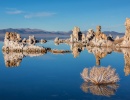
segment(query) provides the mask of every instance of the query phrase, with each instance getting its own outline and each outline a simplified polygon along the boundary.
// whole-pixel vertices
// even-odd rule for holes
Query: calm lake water
[[[89,68],[97,65],[96,61],[95,56],[93,53],[89,53],[87,49],[83,48],[85,50],[79,50],[79,55],[72,52],[73,53],[61,54],[53,54],[49,52],[43,55],[34,57],[30,56],[25,56],[18,62],[17,67],[10,67],[6,66],[6,62],[4,59],[6,55],[2,54],[2,50],[0,50],[0,100],[109,100],[130,100],[130,77],[129,72],[126,72],[125,67],[127,67],[127,71],[129,71],[130,67],[127,61],[125,58],[123,53],[118,52],[114,52],[114,51],[109,54],[105,55],[105,57],[100,60],[100,66],[98,67],[102,66],[106,67],[110,65],[113,69],[114,67],[119,75],[120,79],[121,80],[117,83],[118,85],[117,89],[113,90],[109,89],[108,91],[105,87],[100,87],[105,90],[105,92],[102,90],[100,94],[99,95],[97,91],[95,87],[95,93],[86,89],[87,85],[81,77],[80,73],[82,72],[85,67]],[[49,47],[53,49],[59,49],[70,50],[70,46],[66,44],[61,44],[56,46],[53,42],[54,41],[50,41],[45,44],[37,44],[45,47]],[[112,92],[112,95],[106,96],[107,92]],[[0,42],[0,46],[2,49],[3,44],[4,43]],[[128,61],[130,61],[129,57]],[[100,95],[103,94],[105,95]]]

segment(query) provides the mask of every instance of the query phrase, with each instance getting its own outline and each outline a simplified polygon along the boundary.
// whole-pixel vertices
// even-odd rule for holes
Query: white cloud
[[[24,15],[24,18],[30,18],[39,17],[43,17],[52,16],[56,14],[57,13],[47,12],[39,12],[37,13],[31,13]]]
[[[17,10],[13,11],[8,11],[5,13],[10,14],[19,14],[23,13],[23,11]]]
[[[16,9],[17,8],[6,8],[7,11],[6,12],[7,14],[14,15],[22,14],[24,18],[28,18],[29,20],[29,18],[40,17],[46,17],[55,15],[57,13],[49,12],[31,12],[33,13],[29,12],[28,12]]]
[[[8,11],[5,12],[8,14],[20,14],[25,13],[21,10],[19,10],[15,8],[7,8]]]

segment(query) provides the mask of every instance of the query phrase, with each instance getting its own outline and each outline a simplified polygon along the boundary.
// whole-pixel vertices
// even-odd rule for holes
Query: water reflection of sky
[[[79,87],[83,84],[83,80],[80,75],[80,74],[85,67],[92,67],[96,65],[96,62],[95,57],[92,53],[88,53],[88,52],[85,48],[85,50],[81,52],[79,56],[76,58],[73,57],[72,53],[64,54],[53,54],[49,52],[48,53],[43,55],[44,56],[32,57],[28,57],[28,56],[23,58],[22,61],[18,67],[9,68],[5,66],[3,55],[1,50],[0,55],[0,99],[5,100],[12,100],[16,99],[21,100],[25,99],[38,100],[73,100],[73,99],[78,100],[88,99],[91,100],[91,99],[102,100],[112,99],[117,100],[129,100],[130,98],[129,93],[130,95],[129,83],[130,85],[130,75],[126,76],[125,77],[124,66],[124,55],[121,53],[113,52],[105,57],[101,59],[101,66],[106,66],[106,68],[109,64],[111,67],[115,68],[120,77],[119,87],[113,96],[109,97],[93,95],[94,94],[83,92],[81,88]],[[61,44],[57,46],[54,45],[53,41],[50,41],[45,44],[42,44],[41,46],[54,48],[59,49],[61,49],[70,50],[70,46],[65,44]],[[0,43],[0,47],[2,48],[3,43]]]

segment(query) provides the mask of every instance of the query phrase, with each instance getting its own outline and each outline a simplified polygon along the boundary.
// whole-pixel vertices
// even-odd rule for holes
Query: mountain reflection
[[[119,86],[116,84],[100,85],[90,84],[86,82],[84,82],[81,86],[82,91],[86,93],[90,93],[89,92],[93,94],[94,95],[106,96],[110,96],[114,95],[116,91]]]

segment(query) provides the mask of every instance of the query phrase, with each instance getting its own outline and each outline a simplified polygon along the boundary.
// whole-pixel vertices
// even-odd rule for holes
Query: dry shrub
[[[91,69],[85,68],[84,67],[82,74],[81,72],[82,79],[83,77],[84,81],[99,85],[102,84],[111,84],[115,83],[119,81],[119,77],[117,73],[116,75],[115,69],[114,69],[109,66],[107,67],[92,67]]]

